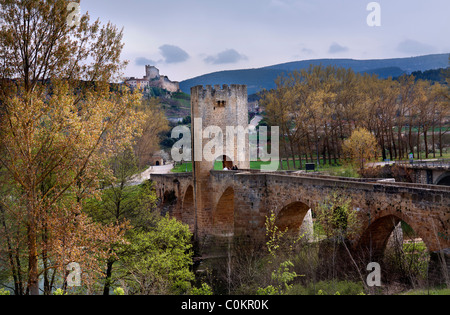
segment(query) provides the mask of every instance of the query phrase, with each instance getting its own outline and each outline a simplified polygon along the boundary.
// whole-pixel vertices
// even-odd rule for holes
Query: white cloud
[[[213,56],[209,56],[204,59],[205,63],[216,64],[225,64],[236,63],[243,60],[249,60],[246,56],[239,53],[236,50],[232,49],[228,49]]]
[[[150,59],[143,57],[137,57],[135,60],[135,64],[138,66],[152,65],[156,64],[156,62]]]
[[[329,53],[334,54],[343,52],[347,52],[349,49],[350,48],[341,45],[337,43],[333,43],[329,48]]]
[[[160,47],[159,48],[164,58],[165,63],[178,63],[183,62],[189,59],[189,54],[178,46],[170,45],[167,45],[167,44]]]

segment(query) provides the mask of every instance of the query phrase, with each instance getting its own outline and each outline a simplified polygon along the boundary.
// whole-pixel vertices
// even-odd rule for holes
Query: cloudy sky
[[[123,58],[130,61],[125,76],[143,77],[145,64],[155,65],[172,80],[180,81],[203,74],[221,70],[256,68],[292,61],[323,58],[377,59],[415,56],[425,54],[450,52],[450,0],[378,0],[381,14],[381,26],[368,27],[367,17],[372,13],[366,9],[371,0],[143,0],[81,0],[81,12],[89,12],[92,19],[98,18],[105,23],[110,21],[124,30],[124,46]]]

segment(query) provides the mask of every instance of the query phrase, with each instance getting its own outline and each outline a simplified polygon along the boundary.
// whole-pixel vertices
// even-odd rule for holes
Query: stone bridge
[[[450,186],[450,159],[440,159],[436,160],[415,161],[412,163],[404,161],[402,162],[396,162],[394,163],[407,168],[413,170],[413,179],[415,183],[434,185]]]
[[[207,196],[203,195],[204,200],[202,208],[196,207],[194,178],[191,173],[163,175],[152,175],[151,179],[155,184],[156,191],[163,204],[171,206],[170,215],[189,225],[197,240],[201,240],[208,237],[223,237],[238,236],[256,242],[265,239],[265,218],[273,211],[277,218],[277,226],[294,231],[299,230],[308,211],[315,208],[328,195],[336,191],[351,198],[353,208],[358,210],[364,228],[355,243],[359,247],[371,249],[374,256],[381,255],[393,230],[402,221],[406,222],[425,243],[430,252],[450,251],[450,187],[383,182],[367,179],[363,180],[291,173],[287,172],[265,173],[250,171],[210,171]]]

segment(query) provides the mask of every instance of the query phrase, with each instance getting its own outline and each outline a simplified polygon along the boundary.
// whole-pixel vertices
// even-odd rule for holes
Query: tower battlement
[[[205,100],[214,101],[214,103],[221,104],[231,98],[245,99],[246,102],[248,96],[247,93],[247,86],[234,84],[229,86],[225,84],[221,86],[219,85],[210,86],[212,85],[206,85],[205,87],[201,85],[197,86],[191,88],[191,97],[193,97],[200,101],[201,100]],[[216,103],[220,101],[222,103]]]

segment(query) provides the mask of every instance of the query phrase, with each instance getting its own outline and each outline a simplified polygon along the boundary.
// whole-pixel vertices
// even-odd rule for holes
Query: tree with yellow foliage
[[[365,166],[366,163],[374,159],[377,155],[378,144],[374,135],[364,128],[359,128],[354,130],[350,138],[349,138],[344,141],[343,148],[344,154],[351,160],[354,165],[358,167],[362,170]]]
[[[123,236],[128,222],[106,225],[98,224],[82,212],[83,201],[96,195],[102,179],[108,175],[107,160],[126,146],[139,132],[142,117],[133,109],[140,104],[141,95],[120,87],[111,88],[111,84],[119,77],[125,63],[120,60],[122,48],[122,32],[110,24],[102,26],[99,21],[91,23],[87,14],[81,16],[79,25],[68,23],[69,12],[67,0],[28,1],[16,0],[0,0],[0,132],[0,270],[8,270],[15,295],[38,295],[40,291],[39,282],[43,283],[43,294],[51,294],[58,278],[63,281],[62,286],[66,288],[67,266],[72,262],[78,263],[83,273],[83,285],[102,274],[103,260],[110,256],[111,244],[124,241]]]

